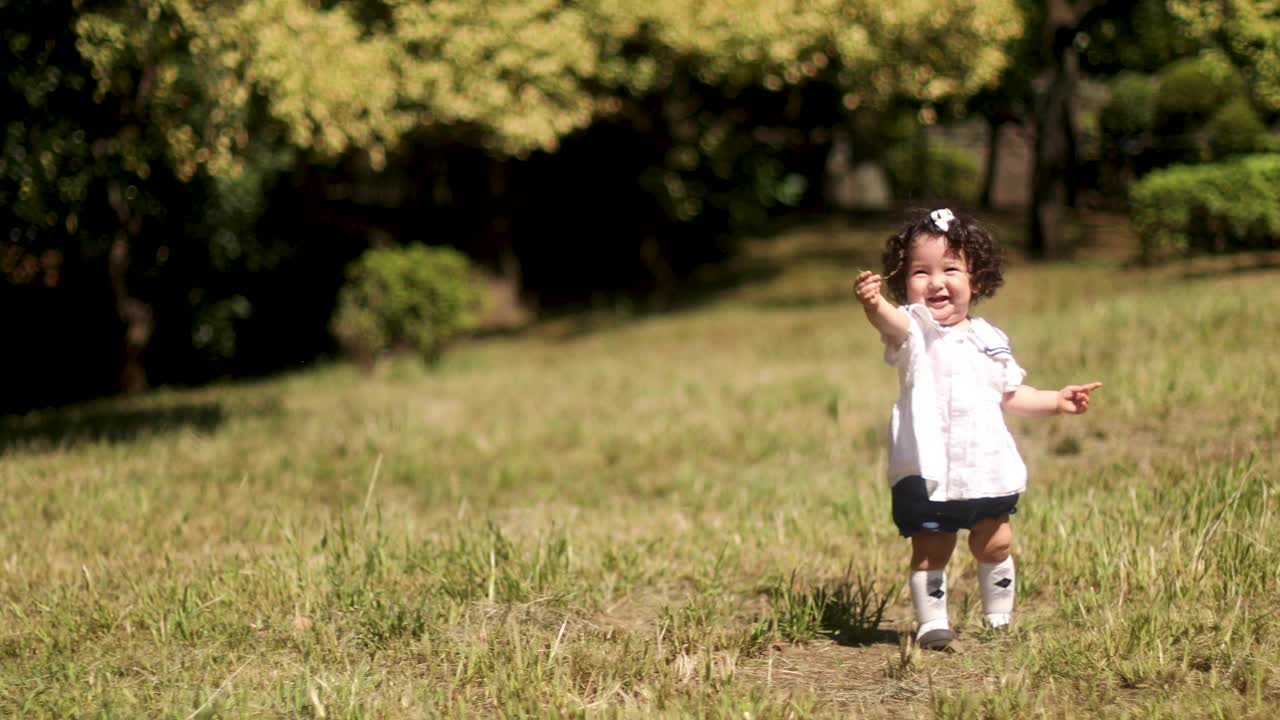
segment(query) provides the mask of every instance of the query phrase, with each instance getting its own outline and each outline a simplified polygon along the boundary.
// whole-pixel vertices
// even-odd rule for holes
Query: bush
[[[1101,111],[1099,121],[1104,141],[1111,145],[1118,145],[1126,139],[1137,137],[1151,131],[1154,124],[1156,88],[1149,76],[1132,72],[1121,72],[1111,84],[1111,95]]]
[[[926,174],[927,188],[917,176],[917,145],[913,142],[900,143],[887,150],[884,159],[886,172],[897,196],[901,198],[927,199],[923,195],[948,198],[964,203],[971,203],[976,200],[981,182],[978,157],[972,150],[956,144],[931,138],[927,146]]]
[[[1267,150],[1270,142],[1267,128],[1247,100],[1241,96],[1229,102],[1218,110],[1209,121],[1205,128],[1211,150],[1215,160],[1223,160],[1232,156],[1248,154]]]
[[[419,246],[369,250],[351,265],[347,274],[347,281],[341,289],[331,327],[334,334],[347,352],[357,358],[368,371],[378,357],[391,349],[406,348],[418,354],[429,363],[435,363],[449,342],[462,332],[474,326],[480,302],[480,295],[467,259],[453,249]]]
[[[1143,258],[1148,261],[1191,254],[1280,247],[1280,154],[1246,156],[1229,162],[1190,166],[1176,166],[1152,172],[1136,183],[1131,192],[1131,220],[1141,242]]]
[[[1237,70],[1221,53],[1208,52],[1196,57],[1179,60],[1167,66],[1155,99],[1156,129],[1165,133],[1187,133],[1203,125],[1216,110],[1235,98],[1244,96],[1247,87]]]
[[[1098,113],[1098,148],[1096,186],[1100,194],[1110,202],[1127,196],[1128,187],[1134,176],[1144,174],[1161,162],[1162,158],[1158,152],[1153,152],[1156,84],[1151,76],[1125,70],[1110,83],[1108,100]]]

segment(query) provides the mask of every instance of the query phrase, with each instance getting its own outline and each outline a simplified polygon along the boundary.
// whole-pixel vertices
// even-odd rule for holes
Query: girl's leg
[[[996,518],[989,518],[978,522],[971,530],[969,536],[970,549],[978,563],[978,576],[984,612],[988,624],[993,627],[1002,627],[1008,625],[1012,614],[1015,594],[1015,567],[1010,553],[1012,532],[1007,514]]]
[[[911,536],[912,546],[912,558],[911,565],[913,570],[944,570],[957,542],[957,534],[952,532],[920,532]]]
[[[988,518],[978,521],[970,531],[968,540],[970,548],[974,556],[979,562],[1000,563],[1010,556],[1012,533],[1008,514],[995,518]]]
[[[912,535],[912,569],[909,585],[918,623],[917,642],[926,649],[944,649],[955,637],[949,626],[947,610],[945,568],[956,543],[956,534],[943,532],[923,532]]]

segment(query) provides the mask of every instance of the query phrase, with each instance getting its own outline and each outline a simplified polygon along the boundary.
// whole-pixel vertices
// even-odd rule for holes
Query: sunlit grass
[[[736,270],[752,280],[665,314],[591,323],[568,320],[461,346],[434,372],[400,359],[369,380],[345,365],[321,368],[272,381],[152,395],[8,421],[0,473],[7,501],[0,513],[0,715],[31,717],[394,717],[587,714],[754,717],[932,714],[939,717],[1266,716],[1280,699],[1280,635],[1277,618],[1276,379],[1280,274],[1264,271],[1185,280],[1170,272],[1127,270],[1103,260],[1056,266],[1013,265],[1001,295],[977,310],[1008,332],[1031,383],[1046,387],[1099,378],[1105,384],[1088,416],[1012,422],[1031,471],[1030,489],[1014,522],[1020,586],[1018,628],[1004,637],[981,633],[972,560],[958,552],[950,572],[962,653],[922,655],[897,641],[911,621],[904,586],[906,548],[889,521],[883,435],[897,380],[847,291],[853,272],[874,259],[881,233],[802,233],[753,250]]]

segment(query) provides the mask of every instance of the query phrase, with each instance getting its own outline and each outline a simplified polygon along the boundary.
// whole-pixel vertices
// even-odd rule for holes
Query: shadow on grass
[[[864,218],[857,222],[837,219],[786,228],[769,237],[745,242],[735,255],[718,264],[704,268],[684,283],[672,294],[668,309],[674,311],[690,310],[718,299],[727,293],[751,286],[772,283],[800,267],[826,266],[840,269],[848,275],[848,284],[827,292],[815,292],[813,287],[801,285],[784,289],[775,295],[750,301],[753,306],[785,308],[813,306],[850,300],[852,296],[852,282],[858,270],[880,268],[883,238],[887,233],[886,219]]]
[[[742,241],[731,255],[720,261],[704,265],[675,280],[671,285],[642,297],[609,298],[594,305],[564,306],[543,314],[527,329],[561,340],[571,340],[649,318],[693,312],[743,290],[772,286],[765,296],[741,298],[744,303],[754,308],[783,310],[816,307],[851,301],[853,279],[859,270],[879,268],[883,242],[893,224],[891,213],[848,216],[829,215],[781,224],[766,235]],[[787,283],[787,276],[798,269],[823,266],[837,267],[848,274],[848,282],[837,288],[816,287],[807,283]],[[521,334],[524,328],[501,334]]]
[[[873,645],[882,645],[886,644],[897,646],[900,642],[900,631],[877,628],[863,633],[855,637],[845,637],[843,633],[838,632],[824,633],[827,638],[839,645],[847,647],[865,647]]]
[[[1280,251],[1255,251],[1197,257],[1183,262],[1180,268],[1180,275],[1183,280],[1198,280],[1216,277],[1223,277],[1260,272],[1272,271],[1280,267]]]
[[[590,302],[560,305],[537,313],[529,323],[477,332],[475,337],[505,337],[531,334],[552,340],[569,341],[659,317],[676,316],[727,300],[753,309],[786,311],[854,304],[851,285],[860,269],[881,270],[884,240],[901,226],[915,208],[906,206],[885,211],[804,215],[781,220],[760,234],[734,243],[734,250],[722,259],[692,269],[646,295],[632,294],[603,295]],[[1070,232],[1077,261],[1105,261],[1120,264],[1137,255],[1136,241],[1124,215],[1099,211],[1078,213],[1071,219]],[[1027,256],[1025,210],[967,210],[996,234],[1011,265],[1042,263]],[[832,281],[832,272],[844,279]]]
[[[882,627],[886,609],[897,592],[897,587],[884,588],[870,575],[854,572],[851,566],[842,577],[812,584],[798,581],[798,570],[793,570],[787,579],[772,577],[762,589],[770,601],[769,612],[760,621],[765,630],[790,642],[824,636],[840,645],[856,647],[878,644],[899,644],[899,633]]]
[[[764,310],[797,310],[824,307],[839,304],[848,304],[853,298],[852,288],[853,284],[851,279],[848,291],[816,292],[805,294],[797,294],[779,297],[760,298],[750,302],[750,306]]]
[[[90,443],[124,443],[146,436],[183,431],[210,434],[224,424],[228,415],[222,404],[215,402],[199,402],[150,407],[124,407],[113,405],[74,407],[41,411],[22,416],[0,417],[0,453],[6,454],[20,450],[40,452],[71,448]],[[272,402],[250,409],[250,414],[269,414],[280,411]]]

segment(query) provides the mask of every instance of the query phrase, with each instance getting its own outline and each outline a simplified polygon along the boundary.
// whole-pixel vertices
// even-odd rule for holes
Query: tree
[[[1004,125],[1024,123],[1031,115],[1034,94],[1033,79],[1044,65],[1040,50],[1040,29],[1044,23],[1044,10],[1042,2],[1020,2],[1024,20],[1024,31],[1006,41],[1006,52],[1010,60],[996,83],[977,92],[968,101],[968,111],[984,118],[988,124],[988,141],[984,175],[978,201],[980,206],[990,209],[999,162],[999,135]]]
[[[1254,106],[1273,118],[1280,113],[1280,4],[1267,0],[1212,0],[1206,1],[1168,0],[1169,9],[1190,36],[1205,43],[1220,48],[1244,74]]]
[[[792,7],[750,0],[725,0],[696,4],[673,0],[594,0],[584,3],[442,0],[427,4],[392,0],[392,27],[405,52],[403,99],[422,122],[416,136],[480,144],[497,157],[523,158],[532,153],[555,153],[564,139],[598,122],[625,126],[655,159],[636,171],[668,224],[687,225],[718,215],[712,226],[761,216],[779,195],[795,195],[777,159],[783,149],[807,142],[808,120],[830,127],[852,110],[906,97],[922,102],[953,102],[992,82],[1006,60],[998,43],[1020,31],[1021,20],[1012,2],[963,2],[940,9],[927,2],[898,3],[893,9],[865,0],[829,0]],[[654,227],[640,252],[659,278],[671,275],[664,263],[671,229]],[[497,201],[505,191],[509,170],[503,164],[493,171],[492,194]],[[499,256],[511,258],[509,223],[502,226]]]
[[[206,3],[183,0],[135,0],[89,10],[76,3],[48,8],[41,3],[15,2],[4,6],[5,46],[11,56],[7,106],[18,109],[7,128],[0,197],[10,218],[15,251],[24,257],[59,257],[64,269],[102,267],[123,336],[119,388],[132,392],[148,386],[144,357],[156,328],[156,280],[183,257],[204,256],[202,263],[216,262],[215,235],[251,226],[262,183],[300,153],[333,156],[357,144],[376,156],[399,129],[377,111],[390,104],[395,88],[388,58],[376,42],[360,43],[358,26],[345,13],[316,11],[302,2]],[[81,278],[84,273],[62,272],[62,278]]]
[[[1081,75],[1110,76],[1127,69],[1152,71],[1173,59],[1194,53],[1199,45],[1185,37],[1175,23],[1165,0],[1129,0],[1125,2],[1102,2],[1098,0],[1046,0],[1042,3],[1024,3],[1028,16],[1040,29],[1029,31],[1029,36],[1038,40],[1022,47],[1030,53],[1024,60],[1036,69],[1030,105],[1034,124],[1033,168],[1028,251],[1034,257],[1061,257],[1069,252],[1062,230],[1067,208],[1074,206],[1079,182],[1078,131],[1073,102]],[[1016,82],[1014,90],[1024,86]]]
[[[0,259],[10,286],[59,276],[58,297],[106,292],[123,340],[119,386],[132,391],[148,385],[145,359],[163,323],[196,322],[199,317],[240,317],[252,311],[252,298],[239,297],[218,278],[234,268],[269,267],[285,252],[310,253],[306,245],[255,236],[266,190],[293,168],[358,167],[373,174],[419,147],[472,149],[490,159],[489,197],[502,197],[515,162],[558,154],[565,141],[603,124],[626,131],[651,155],[637,172],[664,219],[649,234],[662,244],[670,227],[694,223],[712,208],[730,218],[759,198],[793,198],[804,189],[779,170],[784,148],[822,142],[796,125],[841,123],[854,110],[902,100],[953,105],[994,81],[1008,60],[1002,45],[1022,29],[1014,0],[964,0],[939,7],[923,0],[884,4],[870,0],[820,0],[794,7],[756,0],[585,0],[571,4],[556,0],[352,0],[317,3],[306,0],[121,0],[115,3],[54,5],[13,0],[0,7],[8,64],[5,108],[17,108],[6,126],[0,197],[15,249]],[[209,342],[207,333],[184,328],[191,342]]]
[[[1047,58],[1044,88],[1034,99],[1034,142],[1028,252],[1033,258],[1059,257],[1067,253],[1063,231],[1066,207],[1074,204],[1077,161],[1077,127],[1072,103],[1079,79],[1079,59],[1076,41],[1080,27],[1088,14],[1101,4],[1099,0],[1047,0],[1041,36],[1041,47]]]

